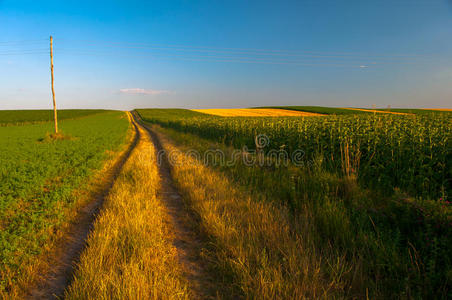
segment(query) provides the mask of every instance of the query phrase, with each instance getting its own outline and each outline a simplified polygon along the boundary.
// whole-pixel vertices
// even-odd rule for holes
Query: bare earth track
[[[57,249],[50,272],[44,275],[42,281],[37,283],[35,287],[29,292],[27,298],[32,299],[52,299],[59,298],[64,294],[65,288],[69,285],[77,262],[81,253],[86,245],[86,240],[93,226],[93,224],[100,210],[105,199],[113,185],[122,168],[140,139],[140,135],[135,123],[132,123],[135,131],[133,140],[126,150],[116,162],[108,173],[106,180],[107,184],[102,192],[96,195],[92,202],[87,205],[81,210],[76,222],[72,226],[65,240],[61,249]]]

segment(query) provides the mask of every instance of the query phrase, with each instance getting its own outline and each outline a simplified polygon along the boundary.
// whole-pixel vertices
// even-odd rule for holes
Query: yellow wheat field
[[[321,114],[307,112],[287,110],[281,109],[258,109],[240,108],[235,109],[191,109],[194,111],[218,116],[229,117],[241,117],[239,116],[248,117],[272,117],[295,116],[321,116]]]

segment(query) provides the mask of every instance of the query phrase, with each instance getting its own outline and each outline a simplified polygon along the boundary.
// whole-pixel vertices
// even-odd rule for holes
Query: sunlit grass
[[[224,285],[229,285],[231,290],[238,289],[242,297],[253,299],[275,299],[324,298],[334,295],[344,287],[343,276],[350,276],[351,264],[344,260],[336,260],[326,254],[331,250],[323,249],[323,256],[317,254],[313,246],[312,225],[308,220],[312,217],[307,210],[300,217],[301,222],[290,223],[290,213],[286,208],[275,203],[264,202],[252,198],[250,193],[245,192],[223,175],[205,166],[201,162],[190,159],[179,152],[173,151],[173,176],[188,204],[200,217],[202,227],[212,238],[213,247],[208,253],[215,268],[224,274],[232,274],[232,279],[225,279]],[[326,263],[331,264],[331,269],[336,272],[328,282],[321,270],[321,265]],[[170,142],[161,136],[166,151],[170,152],[178,149]]]

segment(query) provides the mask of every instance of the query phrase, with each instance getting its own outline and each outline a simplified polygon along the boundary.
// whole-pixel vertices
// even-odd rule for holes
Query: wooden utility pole
[[[50,36],[50,58],[51,78],[51,85],[53,101],[54,115],[55,133],[59,133],[58,132],[57,113],[55,97],[54,84],[54,76],[53,57],[53,38],[54,37]]]

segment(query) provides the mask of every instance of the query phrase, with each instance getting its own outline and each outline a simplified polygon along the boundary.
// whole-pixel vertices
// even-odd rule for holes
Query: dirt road
[[[63,297],[66,288],[70,285],[81,254],[86,246],[86,241],[98,214],[102,211],[102,206],[124,165],[142,137],[143,132],[149,136],[157,153],[162,150],[162,146],[156,133],[142,123],[137,115],[128,113],[134,130],[134,138],[126,150],[107,173],[105,180],[106,184],[103,190],[95,196],[91,202],[81,209],[78,219],[72,226],[60,248],[55,250],[54,259],[49,272],[43,275],[41,280],[28,292],[28,299],[54,299]],[[174,232],[174,238],[172,242],[177,251],[177,256],[194,296],[198,298],[209,298],[214,297],[214,281],[206,270],[206,265],[201,257],[203,239],[193,225],[194,216],[185,206],[180,194],[174,185],[171,176],[171,169],[165,156],[162,163],[158,165],[160,180],[159,199],[163,202],[169,216],[170,225]]]

